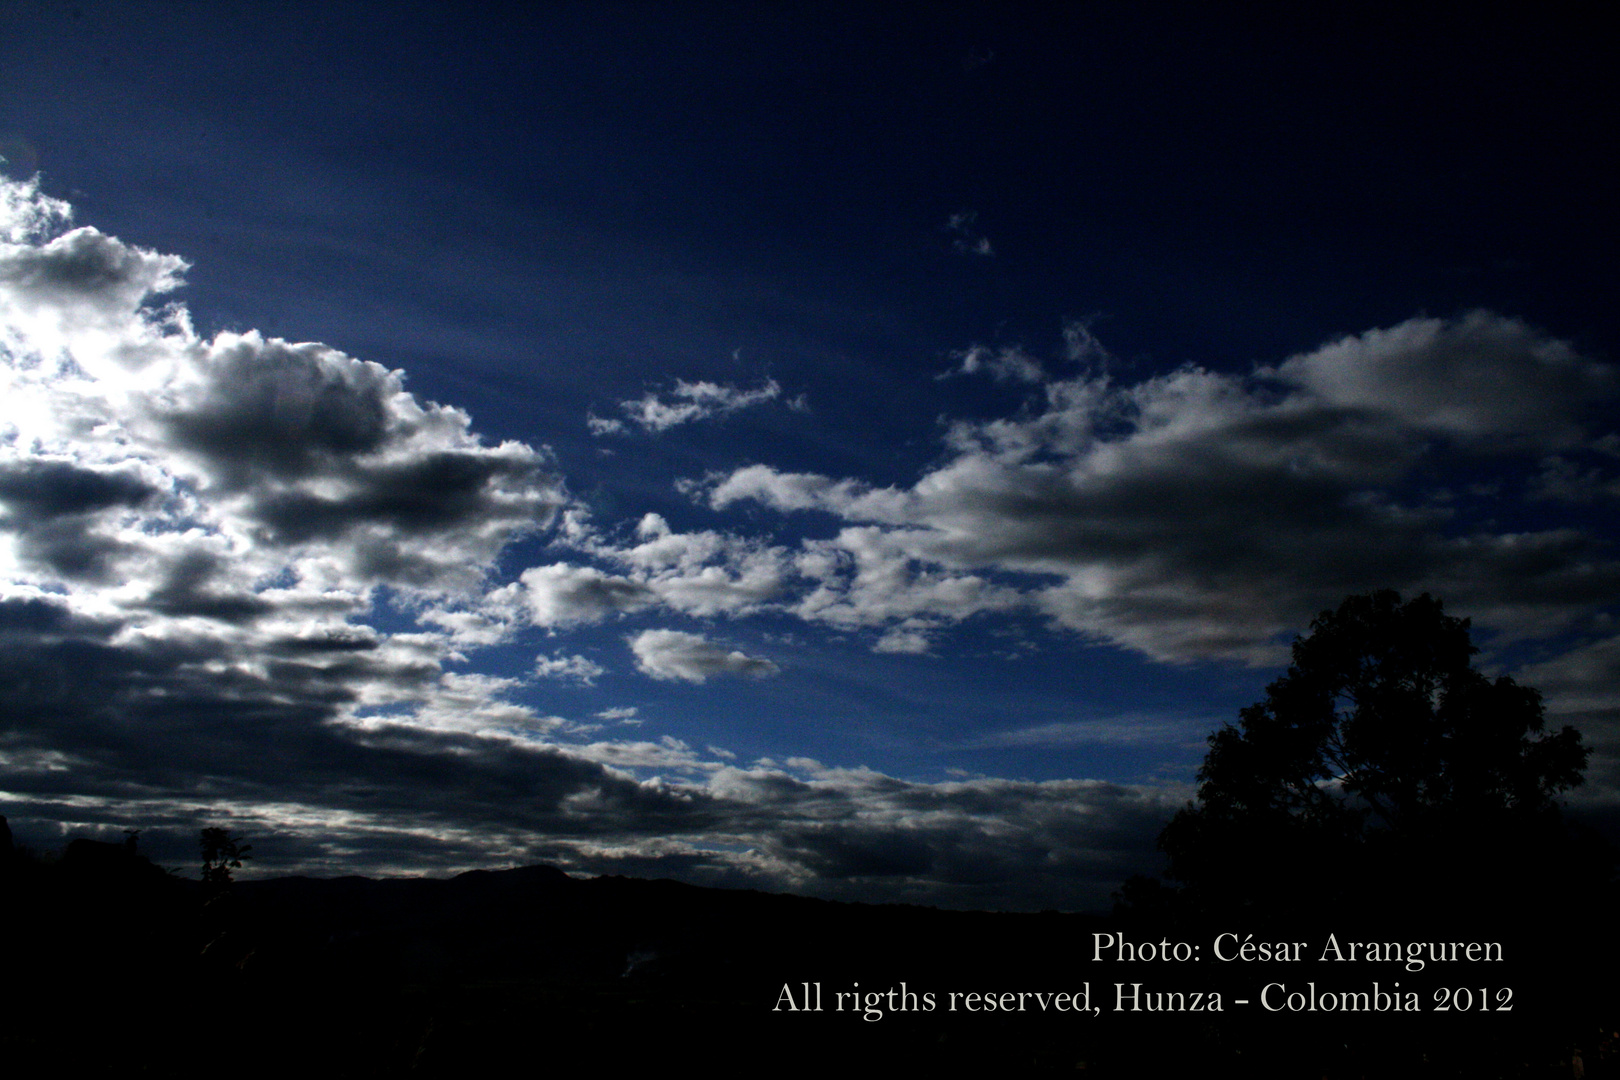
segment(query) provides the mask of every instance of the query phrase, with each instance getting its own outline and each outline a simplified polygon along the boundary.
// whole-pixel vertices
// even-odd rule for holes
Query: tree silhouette
[[[251,844],[243,844],[240,837],[232,837],[224,827],[210,826],[201,829],[199,843],[203,860],[201,879],[210,892],[221,891],[230,885],[232,878],[232,870],[241,868],[243,860],[250,859]]]
[[[1492,680],[1474,668],[1468,620],[1445,616],[1440,602],[1425,594],[1407,602],[1388,590],[1347,598],[1336,611],[1322,613],[1293,645],[1293,663],[1258,702],[1213,735],[1200,773],[1199,800],[1178,812],[1159,838],[1172,876],[1215,907],[1266,907],[1299,895],[1302,887],[1332,890],[1364,902],[1367,890],[1445,886],[1449,894],[1477,880],[1488,863],[1498,877],[1510,855],[1553,850],[1564,832],[1555,797],[1580,783],[1589,752],[1573,727],[1545,734],[1541,695],[1505,676]]]

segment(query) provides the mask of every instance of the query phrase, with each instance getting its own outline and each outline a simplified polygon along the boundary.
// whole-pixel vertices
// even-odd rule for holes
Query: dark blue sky
[[[1311,616],[1353,590],[1434,591],[1490,645],[1482,660],[1544,687],[1551,711],[1600,746],[1589,803],[1610,800],[1617,637],[1614,264],[1612,34],[1572,16],[1314,7],[1310,13],[1161,6],[710,4],[267,5],[11,4],[0,16],[0,142],[14,212],[56,197],[74,212],[7,247],[9,423],[4,430],[9,645],[31,673],[77,670],[106,685],[104,708],[32,688],[8,718],[3,813],[38,838],[71,826],[184,831],[198,815],[227,815],[254,835],[266,869],[430,869],[525,860],[957,904],[1092,904],[1130,870],[1151,866],[1156,824],[1187,796],[1207,732],[1257,696]],[[192,720],[151,706],[157,684],[195,706]],[[158,288],[162,254],[188,262],[177,290]],[[156,321],[172,300],[189,310],[190,329]]]

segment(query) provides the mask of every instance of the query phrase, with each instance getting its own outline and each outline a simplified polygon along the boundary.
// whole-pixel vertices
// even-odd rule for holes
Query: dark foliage
[[[251,859],[251,844],[245,844],[240,837],[233,837],[224,827],[210,826],[200,830],[199,845],[202,857],[201,880],[210,891],[217,892],[229,886],[233,878],[232,870],[241,868],[244,860]]]
[[[1199,802],[1181,809],[1160,837],[1170,872],[1200,904],[1226,910],[1314,907],[1329,910],[1397,899],[1408,917],[1416,907],[1452,917],[1464,897],[1473,911],[1483,896],[1505,897],[1526,884],[1570,879],[1603,860],[1573,840],[1560,815],[1556,796],[1580,783],[1589,752],[1573,727],[1546,733],[1540,694],[1506,676],[1492,680],[1475,668],[1468,621],[1448,616],[1427,593],[1405,603],[1392,590],[1349,598],[1314,621],[1309,635],[1294,642],[1292,665],[1238,721],[1214,733],[1200,773]]]

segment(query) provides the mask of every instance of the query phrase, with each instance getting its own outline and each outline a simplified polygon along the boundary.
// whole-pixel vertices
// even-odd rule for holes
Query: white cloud
[[[514,621],[489,587],[499,553],[514,540],[545,528],[567,497],[545,451],[519,443],[485,444],[462,411],[419,400],[404,389],[402,374],[320,344],[287,342],[251,332],[200,338],[181,305],[155,306],[156,299],[180,286],[186,263],[84,227],[60,233],[70,214],[30,184],[0,181],[0,630],[8,656],[0,718],[18,749],[43,762],[66,732],[84,738],[74,780],[86,800],[120,790],[194,792],[202,775],[218,793],[281,790],[332,808],[399,765],[472,782],[496,747],[540,741],[579,729],[509,700],[516,681],[444,669],[464,650],[509,638]],[[389,611],[374,608],[386,585]]]
[[[45,196],[40,192],[38,177],[29,180],[0,182],[0,242],[15,245],[26,244],[41,236],[50,234],[72,221],[72,208],[67,202]]]
[[[624,432],[627,422],[638,425],[642,430],[657,433],[682,424],[723,415],[766,403],[780,397],[781,389],[774,379],[767,379],[762,385],[751,390],[704,381],[689,382],[678,379],[673,389],[663,392],[650,391],[641,397],[620,402],[619,409],[627,419],[588,417],[588,425],[594,435]]]
[[[109,359],[138,364],[146,359],[141,348],[126,350],[121,357],[108,357],[101,351],[110,346],[146,345],[155,328],[153,317],[141,317],[141,308],[150,297],[177,289],[187,265],[183,259],[128,245],[86,226],[47,239],[50,229],[67,218],[65,206],[38,198],[37,191],[0,180],[10,190],[0,208],[7,218],[0,221],[0,234],[15,238],[0,245],[0,324],[5,327],[4,343],[12,350],[52,356],[64,348],[87,354],[105,371]]]
[[[931,642],[925,630],[917,628],[908,628],[896,627],[885,632],[873,646],[873,651],[880,653],[927,655],[931,650]]]
[[[586,657],[577,654],[565,656],[559,654],[551,657],[537,656],[535,666],[535,672],[538,677],[571,680],[588,686],[593,685],[596,678],[606,673],[607,669]]]
[[[924,633],[938,608],[984,606],[995,590],[973,576],[903,563],[894,538],[857,531],[805,552],[716,531],[679,532],[652,515],[623,544],[604,539],[568,498],[543,449],[481,441],[466,414],[410,395],[401,373],[324,346],[242,333],[199,338],[182,307],[153,304],[178,285],[186,263],[87,229],[63,233],[69,214],[26,184],[0,187],[0,581],[0,726],[6,731],[7,815],[18,829],[68,820],[114,829],[130,822],[183,835],[204,812],[280,838],[287,871],[450,870],[497,861],[552,859],[581,870],[633,869],[705,880],[857,893],[875,881],[909,895],[976,901],[965,864],[994,840],[993,878],[1045,866],[1038,903],[1069,894],[1073,876],[1117,871],[1060,854],[1103,845],[1140,847],[1154,804],[1097,789],[936,787],[804,763],[736,770],[721,747],[700,753],[675,739],[583,742],[591,728],[515,701],[526,680],[449,669],[473,649],[511,641],[526,625],[555,630],[657,608],[709,617],[800,605],[824,587],[842,592],[825,617]],[[650,629],[630,639],[640,669],[657,678],[688,681],[775,674],[776,664],[688,633]],[[775,399],[770,383],[750,391],[688,384],[625,415],[649,430]],[[552,561],[500,583],[499,554],[555,519],[553,538],[603,566]],[[560,650],[535,658],[533,676],[588,681],[604,673],[588,656]],[[596,720],[639,723],[633,707],[600,710]],[[989,825],[984,813],[1016,807],[1017,823]]]
[[[25,242],[0,244],[0,297],[4,454],[10,479],[9,521],[23,538],[12,571],[34,582],[122,577],[127,595],[162,579],[204,590],[210,604],[283,573],[319,589],[388,584],[425,592],[476,592],[499,550],[516,537],[544,526],[565,499],[546,452],[516,443],[485,446],[460,410],[419,401],[404,390],[400,374],[321,345],[265,339],[253,332],[197,338],[182,307],[151,308],[150,299],[179,286],[184,260],[140,249],[86,227],[52,238],[27,232],[54,215],[14,210],[25,197],[9,185],[7,235],[25,235]],[[50,488],[83,491],[81,506],[43,511],[23,491],[42,470],[56,470]],[[84,540],[67,544],[68,520]],[[170,608],[184,599],[171,588],[166,595]],[[201,546],[213,562],[203,574]]]
[[[1481,459],[1532,464],[1547,447],[1586,453],[1582,491],[1597,499],[1614,476],[1596,406],[1615,390],[1614,372],[1515,320],[1476,312],[1454,322],[1419,320],[1334,343],[1244,378],[1190,366],[1127,386],[1102,369],[1044,384],[1044,407],[1015,418],[952,426],[949,458],[909,487],[874,488],[859,481],[749,466],[710,482],[706,497],[717,510],[748,499],[787,512],[814,510],[851,522],[834,541],[805,541],[795,564],[816,585],[795,608],[806,617],[854,626],[922,617],[947,620],[1032,602],[1063,626],[1168,661],[1224,656],[1263,664],[1281,659],[1281,639],[1347,593],[1386,586],[1439,592],[1490,625],[1519,634],[1547,633],[1620,591],[1620,567],[1591,533],[1575,526],[1521,533],[1497,532],[1484,514],[1467,515],[1443,485]],[[1076,334],[1069,350],[1082,360],[1103,355],[1089,334]]]
[[[763,677],[776,674],[779,669],[774,662],[715,645],[699,635],[673,630],[656,629],[644,631],[628,640],[639,669],[655,679],[701,683],[712,677],[729,676]]]
[[[1017,346],[1005,346],[996,350],[979,344],[952,355],[958,364],[941,377],[960,374],[988,373],[998,381],[1011,380],[1038,384],[1045,379],[1046,373],[1041,364]]]
[[[1423,318],[1345,338],[1260,373],[1304,389],[1328,407],[1363,410],[1409,429],[1472,441],[1521,440],[1542,448],[1566,446],[1583,442],[1590,411],[1620,390],[1615,369],[1581,357],[1568,343],[1547,337],[1521,321],[1476,310],[1456,320]]]
[[[714,509],[723,509],[743,500],[755,500],[780,510],[822,510],[843,516],[895,523],[905,522],[910,511],[911,495],[893,488],[875,489],[856,479],[833,480],[816,474],[781,472],[769,466],[751,465],[737,470],[715,483],[708,492],[708,502]]]
[[[638,523],[633,544],[606,538],[577,514],[568,537],[570,545],[584,554],[623,569],[623,574],[564,562],[529,569],[521,575],[521,587],[531,621],[548,627],[597,622],[613,614],[659,607],[699,617],[740,616],[767,608],[787,591],[793,571],[791,556],[785,549],[717,531],[676,532],[657,514],[646,514]]]
[[[845,528],[829,541],[803,541],[798,551],[716,531],[675,532],[660,515],[648,514],[637,524],[634,543],[615,543],[582,523],[572,537],[573,546],[593,558],[623,568],[623,574],[561,562],[524,571],[520,586],[530,621],[551,628],[599,621],[615,614],[660,609],[700,618],[741,616],[766,611],[786,611],[813,622],[853,629],[889,626],[902,632],[880,639],[878,651],[917,651],[927,645],[923,633],[938,621],[955,621],[983,612],[1006,612],[1030,605],[1016,590],[990,582],[982,576],[944,570],[918,559],[894,533],[871,527]]]
[[[906,531],[867,526],[845,528],[831,541],[805,541],[798,565],[799,573],[817,583],[792,609],[803,618],[849,628],[902,624],[879,644],[879,651],[919,651],[927,642],[916,632],[931,619],[958,621],[981,613],[1013,610],[1025,603],[1016,590],[991,583],[980,576],[940,568],[936,559],[919,558]]]
[[[1064,342],[1063,356],[1070,362],[1093,368],[1106,368],[1114,363],[1114,358],[1092,332],[1087,320],[1068,320],[1061,329]]]
[[[561,563],[526,569],[520,576],[529,616],[536,626],[561,627],[576,624],[597,622],[616,613],[639,610],[654,603],[655,598],[646,585],[626,577],[612,575],[594,568]]]
[[[718,763],[705,761],[686,743],[671,736],[664,736],[659,741],[614,742],[596,742],[568,749],[571,755],[618,770],[627,777],[638,771],[670,771],[689,774],[702,774],[719,767]],[[575,805],[595,798],[594,793],[584,793]]]

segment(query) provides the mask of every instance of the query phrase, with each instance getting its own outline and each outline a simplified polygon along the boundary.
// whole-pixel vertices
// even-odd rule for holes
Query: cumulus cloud
[[[546,452],[516,443],[487,446],[472,432],[465,412],[418,400],[404,389],[401,374],[314,343],[294,344],[249,333],[197,338],[181,308],[150,309],[146,300],[176,287],[185,264],[83,227],[54,239],[0,245],[0,312],[5,316],[7,422],[0,434],[8,521],[23,538],[16,571],[41,585],[65,577],[124,574],[131,583],[165,575],[179,560],[196,572],[199,544],[214,546],[260,578],[284,571],[314,585],[391,583],[431,591],[474,589],[499,550],[514,537],[543,527],[565,499]],[[78,506],[46,505],[37,491],[77,491]],[[77,548],[59,542],[64,514],[86,539]]]
[[[1491,515],[1532,493],[1526,486],[1482,505],[1467,485],[1482,464],[1530,473],[1548,449],[1579,455],[1595,474],[1584,489],[1599,498],[1613,472],[1598,408],[1616,390],[1614,371],[1516,320],[1478,311],[1454,321],[1420,319],[1339,341],[1244,377],[1190,366],[1127,385],[1102,368],[1043,384],[1040,407],[1013,418],[951,426],[948,459],[908,487],[883,487],[755,464],[709,483],[706,500],[718,510],[748,500],[785,512],[820,511],[850,523],[835,542],[805,541],[797,566],[820,584],[800,605],[805,615],[852,623],[922,617],[940,620],[1029,602],[1064,627],[1168,661],[1221,657],[1265,664],[1283,657],[1282,639],[1346,593],[1387,585],[1436,591],[1491,626],[1522,635],[1549,633],[1620,592],[1620,568],[1598,537],[1576,525],[1509,532],[1492,525]],[[1095,358],[1099,346],[1078,334],[1072,347]]]
[[[941,568],[935,560],[918,558],[905,531],[866,526],[842,529],[834,539],[804,541],[795,568],[815,586],[798,600],[793,610],[803,618],[846,628],[889,627],[889,632],[877,643],[878,651],[921,652],[927,643],[923,631],[941,621],[959,621],[981,613],[1016,610],[1024,602],[1015,589],[994,584],[981,576]]]
[[[625,419],[588,416],[588,425],[595,435],[624,432],[630,423],[645,431],[657,433],[682,424],[724,415],[780,398],[781,388],[774,379],[768,379],[755,389],[745,389],[704,381],[677,380],[673,388],[664,392],[650,391],[639,398],[620,402],[619,409]],[[802,397],[794,401],[794,407],[803,410]]]
[[[39,181],[36,177],[25,181],[6,180],[0,183],[0,242],[16,245],[26,244],[71,222],[73,214],[71,206],[65,201],[46,196],[40,190]]]
[[[873,651],[881,653],[910,654],[922,655],[931,652],[931,643],[925,627],[912,626],[908,627],[898,626],[884,633],[873,646]]]
[[[0,730],[14,820],[116,818],[136,804],[159,821],[233,804],[244,815],[330,823],[366,816],[379,829],[450,830],[518,797],[543,819],[580,790],[603,791],[608,800],[668,799],[547,743],[575,726],[512,701],[518,681],[449,669],[460,649],[508,636],[491,588],[498,554],[515,540],[545,529],[568,498],[545,450],[518,443],[486,444],[461,410],[416,399],[401,374],[326,346],[245,334],[195,335],[183,306],[154,302],[180,285],[185,263],[87,228],[65,230],[72,215],[29,184],[0,183],[0,588],[0,632],[8,659],[0,678]],[[591,677],[581,658],[561,658],[562,674]]]
[[[640,522],[634,542],[610,542],[591,531],[579,546],[614,570],[567,570],[612,595],[579,607],[593,618],[656,607],[701,617],[773,610],[841,629],[874,631],[877,652],[927,652],[942,628],[975,616],[1033,611],[1088,638],[1121,644],[1162,662],[1217,658],[1267,665],[1284,657],[1287,637],[1348,592],[1386,586],[1438,592],[1492,628],[1522,637],[1555,633],[1620,585],[1620,566],[1583,522],[1504,531],[1492,521],[1506,507],[1553,501],[1590,507],[1613,501],[1620,482],[1600,407],[1617,389],[1613,370],[1517,320],[1476,311],[1454,320],[1420,319],[1346,338],[1244,375],[1188,366],[1131,383],[1115,377],[1113,360],[1082,321],[1065,325],[1061,359],[1079,373],[1056,379],[1020,350],[968,350],[958,371],[992,371],[1038,388],[1031,406],[1008,418],[949,425],[945,460],[909,486],[876,487],[859,480],[748,465],[688,488],[718,511],[751,501],[788,513],[813,510],[844,523],[832,536],[771,545],[716,531],[677,533],[655,514]],[[1510,478],[1511,490],[1482,494],[1476,482],[1481,469]]]
[[[527,606],[529,618],[538,626],[561,627],[573,624],[597,622],[612,614],[637,610],[651,605],[656,598],[645,584],[627,577],[613,575],[592,567],[559,562],[526,570],[521,574],[522,597]]]
[[[1304,391],[1325,407],[1363,411],[1401,428],[1472,443],[1512,439],[1540,449],[1578,445],[1587,439],[1593,414],[1620,389],[1615,369],[1580,356],[1569,343],[1548,337],[1521,321],[1476,310],[1455,321],[1420,317],[1387,329],[1350,336],[1261,372]]]
[[[30,341],[57,347],[129,330],[125,323],[150,297],[175,290],[187,265],[183,259],[127,245],[86,225],[38,243],[41,234],[70,216],[65,205],[40,199],[33,185],[19,191],[16,185],[2,208],[10,217],[0,231],[12,238],[0,248],[0,308],[10,345],[27,347]]]
[[[559,654],[551,657],[542,656],[536,657],[535,672],[540,677],[575,681],[587,686],[593,685],[596,678],[606,673],[606,669],[588,658],[577,654],[565,656]]]
[[[701,683],[712,677],[727,676],[765,677],[778,673],[778,665],[767,659],[753,657],[715,645],[700,635],[664,629],[653,629],[636,634],[629,642],[640,670],[656,679]]]
[[[613,570],[571,562],[557,562],[524,570],[516,583],[499,591],[492,599],[535,625],[551,629],[601,622],[619,616],[655,608],[700,617],[747,615],[779,603],[794,575],[791,553],[781,547],[718,531],[676,532],[657,514],[644,515],[631,538],[603,536],[582,512],[573,512],[565,542],[578,553],[612,566]]]

